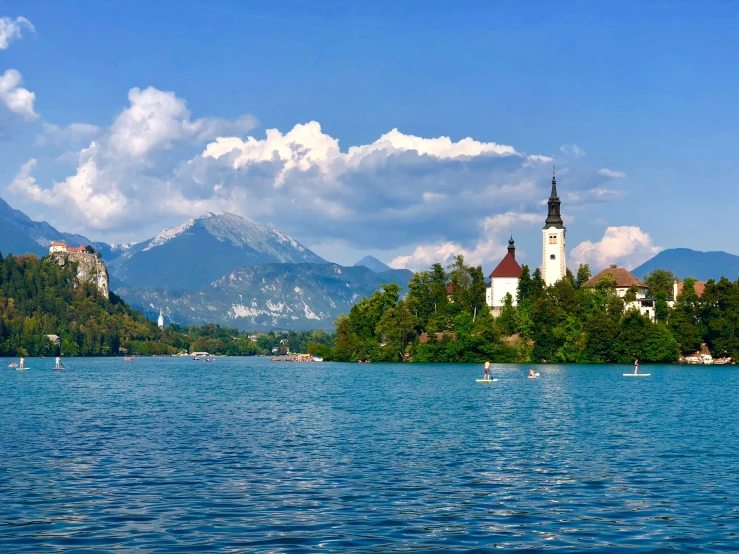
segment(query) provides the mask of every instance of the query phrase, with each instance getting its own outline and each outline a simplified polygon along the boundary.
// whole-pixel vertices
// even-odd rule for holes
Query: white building
[[[566,229],[563,224],[560,209],[561,202],[557,194],[556,181],[556,176],[553,174],[551,194],[548,203],[548,214],[543,231],[543,244],[542,277],[546,286],[551,286],[566,276],[565,243]]]
[[[67,252],[67,246],[65,242],[55,241],[53,242],[52,242],[49,249],[49,253],[51,254],[59,252]]]
[[[602,277],[609,277],[615,280],[616,287],[615,288],[616,294],[622,299],[633,286],[635,290],[636,300],[626,303],[625,308],[627,310],[635,308],[642,314],[653,320],[655,319],[655,299],[650,297],[648,286],[624,268],[610,267],[601,271],[582,285],[586,288],[594,288],[599,282]]]
[[[490,281],[486,290],[486,302],[491,309],[494,316],[498,317],[505,302],[506,295],[510,294],[513,300],[512,306],[517,306],[517,292],[521,268],[515,259],[515,246],[512,236],[509,241],[508,252],[506,255],[490,275]]]

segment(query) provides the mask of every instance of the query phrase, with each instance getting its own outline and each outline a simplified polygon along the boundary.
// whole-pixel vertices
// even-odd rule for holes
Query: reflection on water
[[[623,367],[548,366],[538,368],[540,379],[525,379],[528,367],[494,367],[498,383],[478,384],[482,367],[433,365],[358,367],[352,364],[271,364],[259,359],[221,359],[206,365],[187,359],[141,359],[125,364],[115,360],[69,360],[65,372],[53,372],[37,359],[29,372],[15,372],[0,360],[0,552],[122,551],[371,551],[517,549],[533,548],[614,551],[621,549],[696,551],[735,550],[739,515],[738,406],[739,372],[732,368],[653,367],[651,379],[622,379]]]

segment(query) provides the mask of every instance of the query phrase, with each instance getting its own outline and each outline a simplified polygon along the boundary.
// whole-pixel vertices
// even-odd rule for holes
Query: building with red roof
[[[490,281],[487,287],[486,294],[486,301],[496,317],[499,315],[502,308],[505,304],[505,299],[508,294],[511,294],[513,306],[517,306],[517,293],[519,280],[522,270],[515,258],[515,245],[512,236],[509,241],[508,252],[490,275]]]
[[[61,241],[55,241],[50,244],[49,252],[50,254],[60,252],[67,252],[67,246],[65,242]]]

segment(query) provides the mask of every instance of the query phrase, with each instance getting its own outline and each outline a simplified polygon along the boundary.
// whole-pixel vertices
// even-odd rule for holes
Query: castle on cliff
[[[77,269],[76,276],[78,283],[89,282],[95,284],[101,294],[108,300],[110,294],[109,289],[109,276],[107,267],[100,257],[93,251],[88,251],[86,247],[82,246],[76,247],[68,247],[65,242],[57,241],[51,243],[49,250],[49,256],[52,261],[63,267],[68,262],[77,264]]]

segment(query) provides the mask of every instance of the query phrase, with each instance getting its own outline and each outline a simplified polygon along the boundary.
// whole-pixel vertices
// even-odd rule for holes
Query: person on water
[[[21,357],[20,360],[20,369],[25,369],[25,362],[23,357]]]
[[[529,378],[535,378],[536,376],[532,367],[531,369],[530,367],[529,372]]]
[[[635,375],[638,374],[639,363],[638,359],[635,359],[634,366],[634,373]]]
[[[484,367],[484,380],[490,380],[491,377],[490,364],[489,360],[485,362]]]
[[[58,355],[55,359],[55,369],[61,369],[61,360],[59,356]]]

